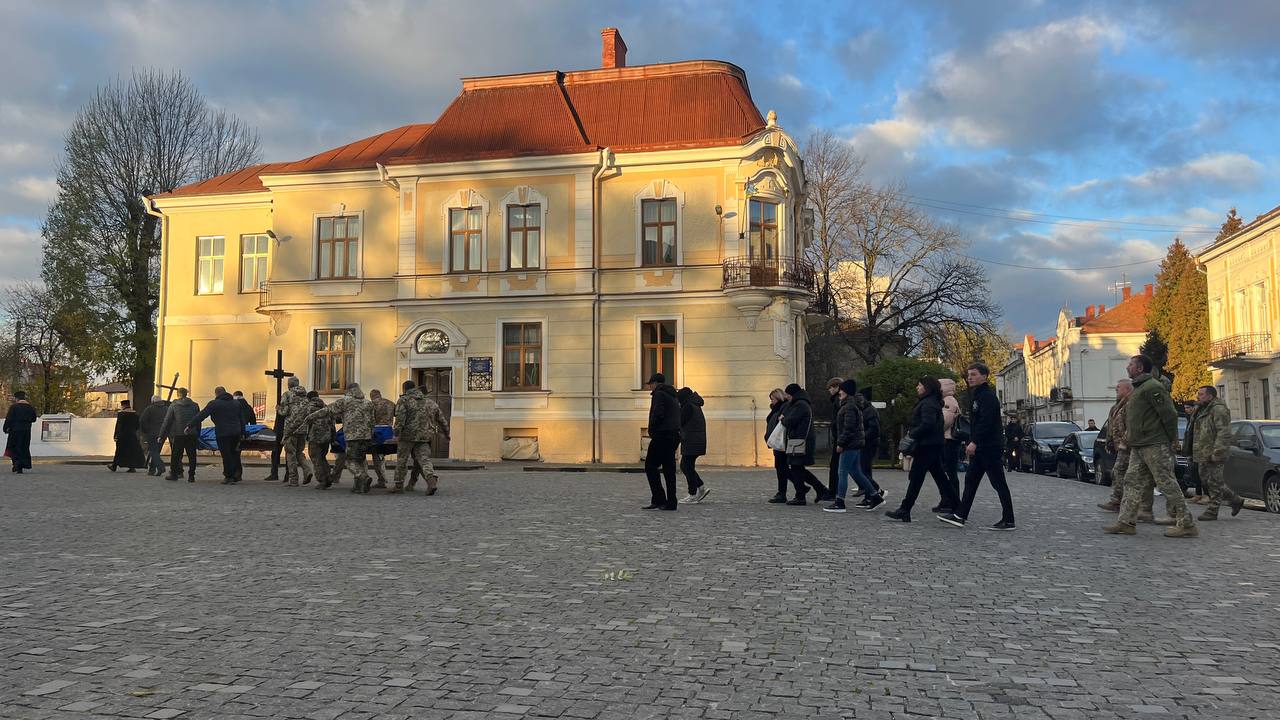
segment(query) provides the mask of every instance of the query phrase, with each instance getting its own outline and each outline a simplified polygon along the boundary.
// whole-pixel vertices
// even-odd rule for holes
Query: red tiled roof
[[[1121,303],[1081,325],[1081,334],[1126,333],[1146,332],[1145,322],[1152,294],[1145,292],[1132,295]]]
[[[377,163],[392,165],[577,153],[608,147],[620,152],[738,145],[766,126],[752,99],[743,70],[727,63],[711,61],[688,62],[570,72],[554,71],[507,76],[464,79],[462,91],[433,124],[406,125],[294,162],[261,164],[182,187],[158,197],[254,192],[264,190],[260,175],[315,172],[373,168]]]

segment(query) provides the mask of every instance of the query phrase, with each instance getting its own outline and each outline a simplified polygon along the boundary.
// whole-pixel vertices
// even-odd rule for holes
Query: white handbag
[[[776,452],[783,452],[786,448],[785,429],[780,421],[771,433],[767,439],[767,445]]]

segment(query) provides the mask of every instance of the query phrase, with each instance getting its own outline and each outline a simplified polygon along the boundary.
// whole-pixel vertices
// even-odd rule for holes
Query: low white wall
[[[70,421],[70,442],[45,442],[41,440],[43,423],[47,420],[57,422],[65,421],[66,416],[52,416],[47,418],[42,416],[32,427],[31,453],[33,457],[56,457],[113,456],[115,451],[114,436],[115,418],[87,418],[73,417]]]

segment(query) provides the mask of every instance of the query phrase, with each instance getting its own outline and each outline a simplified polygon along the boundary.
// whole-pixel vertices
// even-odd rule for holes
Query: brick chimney
[[[1091,320],[1095,317],[1096,305],[1089,305],[1086,309],[1086,319]]]
[[[1104,305],[1099,305],[1097,314],[1100,316],[1106,312],[1106,306]]]
[[[601,29],[602,43],[602,68],[619,68],[626,67],[626,59],[627,47],[619,31],[615,27]]]
[[[1144,287],[1144,294],[1149,297],[1153,296],[1153,284],[1145,284]]]
[[[1130,299],[1131,295],[1131,287],[1124,287],[1122,290],[1122,300],[1126,300]]]

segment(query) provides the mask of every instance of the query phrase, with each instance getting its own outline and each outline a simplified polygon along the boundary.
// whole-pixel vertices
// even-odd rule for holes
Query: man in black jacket
[[[240,408],[242,419],[242,424],[246,427],[257,423],[256,413],[251,405],[245,399],[242,391],[238,390],[232,394]]]
[[[971,390],[971,440],[965,450],[970,459],[960,506],[955,512],[937,516],[942,522],[959,527],[965,525],[983,475],[986,474],[999,497],[1002,509],[1002,519],[988,529],[1003,531],[1015,530],[1015,521],[1011,495],[1006,481],[1002,462],[1004,432],[1002,427],[1000,402],[988,381],[990,370],[984,363],[974,363],[966,369],[966,380]]]
[[[241,408],[233,396],[220,385],[214,390],[214,399],[210,401],[190,425],[197,428],[204,419],[211,418],[214,423],[217,444],[222,460],[224,480],[222,484],[232,484],[242,480],[242,470],[239,447],[243,429]]]
[[[680,419],[680,408],[675,388],[667,383],[664,374],[656,373],[649,378],[647,386],[651,391],[651,404],[648,422],[649,445],[645,460],[645,471],[651,491],[651,503],[642,509],[676,510],[678,505],[676,490],[676,450],[679,443]],[[659,476],[659,470],[665,483],[665,492]]]
[[[165,438],[161,434],[161,429],[168,407],[170,403],[162,399],[159,395],[155,395],[139,415],[139,429],[146,442],[148,474],[158,476],[163,475],[167,469],[161,453]]]

